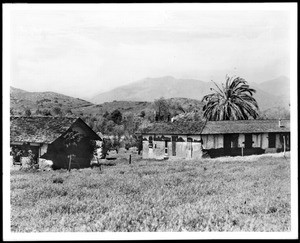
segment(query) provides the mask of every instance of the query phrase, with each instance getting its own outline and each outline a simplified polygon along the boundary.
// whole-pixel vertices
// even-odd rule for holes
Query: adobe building
[[[174,157],[188,159],[199,159],[205,157],[234,156],[239,156],[257,154],[282,152],[290,150],[290,120],[239,120],[237,121],[216,121],[180,122],[158,123],[152,124],[141,132],[143,139],[143,159],[165,159]]]

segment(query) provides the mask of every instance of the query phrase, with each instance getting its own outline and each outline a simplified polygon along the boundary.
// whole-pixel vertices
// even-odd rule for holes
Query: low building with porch
[[[63,148],[64,141],[64,137],[68,132],[75,131],[84,137],[84,141],[81,145],[82,148],[89,146],[89,141],[95,141],[99,147],[101,145],[102,139],[80,118],[39,116],[33,117],[15,116],[10,116],[10,141],[11,151],[22,151],[23,156],[27,156],[28,151],[31,150],[35,157],[36,162],[38,163],[40,159],[45,159],[53,161],[53,168],[67,168],[68,162],[67,155]],[[79,168],[90,167],[90,158],[83,153],[82,157],[75,158],[73,165]]]
[[[165,159],[175,157],[189,159],[199,159],[203,157],[238,156],[267,153],[272,153],[290,150],[290,120],[239,120],[237,121],[204,121],[176,123],[177,122],[161,123],[155,123],[144,129],[140,132],[143,138],[143,159]]]

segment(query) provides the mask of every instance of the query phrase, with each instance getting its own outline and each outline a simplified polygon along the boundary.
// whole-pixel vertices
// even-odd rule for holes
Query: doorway
[[[172,156],[176,156],[176,141],[178,137],[179,136],[172,136]]]
[[[231,134],[224,134],[224,147],[223,145],[224,149],[224,154],[226,155],[230,155],[231,151]]]
[[[252,148],[252,142],[253,144],[252,138],[252,134],[251,133],[249,134],[245,134],[245,148]]]

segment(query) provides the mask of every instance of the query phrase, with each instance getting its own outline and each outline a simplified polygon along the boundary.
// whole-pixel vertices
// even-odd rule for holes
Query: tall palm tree
[[[215,85],[217,89],[210,88],[215,92],[204,96],[202,100],[204,103],[203,112],[204,110],[204,117],[208,120],[214,121],[221,120],[247,120],[250,118],[256,119],[259,116],[258,111],[258,105],[255,99],[251,96],[257,91],[251,88],[243,78],[237,77],[235,78],[226,76],[225,86],[222,82],[222,87],[218,86],[215,82],[212,81]]]

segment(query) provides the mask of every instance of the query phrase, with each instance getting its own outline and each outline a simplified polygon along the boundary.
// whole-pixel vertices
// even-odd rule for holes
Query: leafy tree
[[[28,107],[25,111],[25,116],[31,116],[31,111]]]
[[[290,110],[284,107],[274,107],[267,109],[263,111],[260,111],[260,119],[290,119]]]
[[[168,103],[162,96],[161,98],[154,101],[154,108],[156,112],[156,121],[165,121],[169,119],[170,117],[170,108]]]
[[[140,114],[140,117],[144,118],[145,116],[146,115],[144,110],[142,110]]]
[[[122,118],[122,113],[118,110],[114,110],[111,114],[110,116],[112,121],[117,124],[119,124],[117,125],[121,124]]]
[[[134,135],[132,136],[126,137],[124,141],[125,146],[125,150],[126,148],[127,150],[132,147],[137,147],[138,149],[138,151],[139,155],[141,150],[142,152],[142,136],[138,136]]]
[[[45,116],[52,116],[50,110],[46,109],[43,109],[41,112],[42,115]]]
[[[62,111],[60,107],[54,107],[53,109],[52,107],[52,112],[54,116],[62,116]]]
[[[109,120],[106,124],[105,129],[105,133],[108,134],[112,134],[115,126],[116,124],[111,120]]]
[[[138,117],[134,117],[136,116],[131,112],[127,112],[123,119],[123,122],[122,122],[124,126],[124,133],[131,134],[132,134],[136,131],[138,127],[139,121]]]
[[[210,88],[215,92],[204,96],[202,100],[204,103],[203,112],[204,110],[204,117],[208,120],[246,120],[250,118],[254,118],[255,119],[259,117],[258,110],[258,105],[256,101],[253,97],[253,95],[256,91],[254,89],[250,88],[246,81],[242,78],[238,77],[235,78],[226,76],[225,86],[223,83],[221,87],[214,83],[217,89]]]
[[[115,138],[109,139],[111,138],[104,138],[102,144],[102,159],[105,159],[108,154],[109,151],[114,149],[118,151],[120,146],[120,142]]]
[[[67,116],[72,116],[73,114],[71,109],[69,107],[65,112]]]
[[[97,120],[96,122],[95,120],[95,124],[94,128],[96,132],[106,133],[106,129],[107,119],[101,116],[102,117],[98,117]]]
[[[118,126],[114,126],[113,131],[113,135],[116,137],[121,138],[122,135],[124,135],[124,125],[116,125]]]
[[[104,138],[102,144],[102,159],[105,159],[108,154],[108,152],[112,147],[112,141],[109,139]]]
[[[103,117],[108,118],[109,116],[109,115],[108,111],[106,111],[103,116]]]

